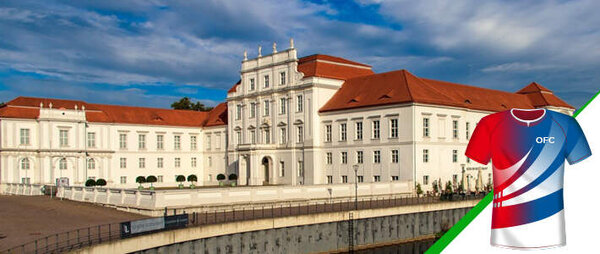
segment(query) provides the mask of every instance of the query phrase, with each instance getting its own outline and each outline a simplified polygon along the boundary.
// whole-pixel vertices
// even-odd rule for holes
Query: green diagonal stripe
[[[462,218],[447,232],[428,249],[424,254],[435,254],[440,253],[448,246],[450,242],[454,240],[474,219],[476,217],[490,204],[493,198],[492,192],[490,192],[474,207]],[[600,93],[599,90],[595,95],[582,106],[574,112],[573,117],[575,117],[591,103]]]

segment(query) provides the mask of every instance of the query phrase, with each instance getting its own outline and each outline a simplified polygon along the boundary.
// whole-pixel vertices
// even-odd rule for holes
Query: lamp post
[[[354,167],[353,168],[355,173],[355,210],[358,210],[358,177],[357,173],[359,166],[360,165],[356,164],[352,166]]]

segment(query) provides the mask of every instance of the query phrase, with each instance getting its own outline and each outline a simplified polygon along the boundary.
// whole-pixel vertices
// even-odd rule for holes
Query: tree
[[[100,178],[96,180],[96,186],[106,186],[107,183],[106,180],[105,180],[101,178]]]
[[[437,194],[439,190],[438,184],[437,181],[434,181],[432,184],[432,186],[434,194]]]
[[[88,187],[94,187],[96,185],[96,181],[93,179],[89,179],[85,182],[85,186]]]
[[[154,190],[153,183],[157,182],[157,180],[156,176],[152,175],[151,175],[146,178],[146,182],[150,183],[151,185],[150,189],[153,190]]]
[[[191,183],[190,186],[191,190],[192,189],[195,187],[194,182],[197,182],[197,176],[193,174],[192,174],[187,177],[187,181]]]
[[[144,188],[143,187],[142,184],[146,182],[146,178],[143,176],[138,176],[136,179],[136,183],[140,183],[139,184],[138,190],[139,188],[140,190]]]
[[[183,188],[183,186],[182,181],[183,183],[186,179],[187,178],[183,175],[177,175],[176,177],[176,181],[180,183],[179,186],[179,188]]]
[[[223,185],[222,181],[226,179],[226,176],[223,174],[218,174],[217,177],[218,182],[219,180],[219,185],[223,186],[221,185]]]
[[[209,111],[213,108],[211,107],[206,107],[205,105],[198,101],[194,104],[188,97],[184,97],[177,101],[171,104],[171,107],[174,109],[186,110],[203,111]]]
[[[233,182],[231,182],[231,186],[236,186],[236,181],[238,178],[237,174],[233,173],[229,175],[228,178],[228,179]]]
[[[445,190],[446,194],[447,192],[448,194],[453,192],[452,184],[449,180],[446,184]]]
[[[420,183],[417,183],[416,188],[416,192],[417,196],[421,196],[419,195],[423,194],[423,191],[421,187]]]

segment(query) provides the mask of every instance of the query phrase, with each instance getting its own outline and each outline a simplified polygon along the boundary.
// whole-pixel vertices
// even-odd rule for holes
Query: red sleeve
[[[487,165],[491,158],[491,151],[490,142],[491,136],[490,129],[487,122],[484,116],[477,125],[470,139],[465,152],[466,156],[482,164]]]

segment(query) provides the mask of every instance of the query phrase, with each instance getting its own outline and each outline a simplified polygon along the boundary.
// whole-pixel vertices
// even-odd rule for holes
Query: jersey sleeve
[[[581,127],[575,118],[570,118],[569,125],[567,133],[565,152],[565,156],[569,164],[574,164],[583,160],[591,155],[591,150]]]
[[[466,156],[482,164],[488,164],[491,158],[491,146],[490,142],[491,138],[491,132],[485,117],[480,120],[480,121],[477,125],[470,139],[465,152]]]

